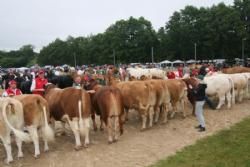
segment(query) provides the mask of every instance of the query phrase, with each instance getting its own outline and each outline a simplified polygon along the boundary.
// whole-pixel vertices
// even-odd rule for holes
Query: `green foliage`
[[[4,52],[0,50],[0,65],[6,67],[14,67],[32,64],[31,60],[37,60],[37,63],[44,65],[48,64],[57,65],[68,64],[75,65],[75,60],[77,65],[88,64],[112,64],[115,56],[116,63],[147,62],[151,62],[151,48],[154,47],[154,57],[157,62],[167,59],[173,60],[178,59],[185,60],[194,59],[194,45],[197,44],[197,58],[202,60],[206,59],[225,58],[231,60],[237,57],[241,58],[242,40],[246,38],[245,45],[246,58],[250,51],[250,0],[235,0],[234,6],[227,6],[223,3],[207,8],[197,8],[193,6],[187,6],[182,10],[174,12],[169,21],[156,32],[153,28],[151,22],[142,17],[138,18],[131,17],[126,20],[119,20],[108,27],[104,33],[82,37],[78,37],[74,38],[70,36],[65,40],[57,39],[41,49],[38,57],[34,59],[35,54],[31,45],[24,46],[17,51]],[[30,63],[27,60],[31,61]]]
[[[0,66],[5,67],[20,67],[25,66],[31,61],[35,58],[36,54],[33,50],[34,49],[32,45],[25,45],[20,48],[20,49],[16,51],[12,51],[8,52],[0,51]]]
[[[175,155],[163,160],[152,166],[153,167],[213,167],[236,167],[234,166],[246,167],[250,166],[250,154],[249,152],[250,148],[250,144],[249,140],[250,136],[250,123],[249,125],[250,118],[248,118],[243,121],[237,124],[228,130],[224,130],[213,136],[208,137],[204,139],[200,140],[194,145],[186,147]]]

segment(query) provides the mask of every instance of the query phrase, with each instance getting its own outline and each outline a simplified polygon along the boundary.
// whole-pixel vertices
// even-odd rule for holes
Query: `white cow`
[[[240,73],[244,75],[247,81],[246,89],[245,94],[245,96],[248,100],[250,97],[250,88],[249,90],[250,82],[250,73]]]
[[[225,104],[225,98],[227,98],[227,107],[230,108],[231,108],[231,104],[235,102],[234,84],[231,78],[227,76],[222,74],[217,74],[219,75],[208,76],[210,77],[204,77],[204,81],[207,85],[206,94],[209,96],[216,96],[219,98],[219,102],[216,108],[216,109],[220,109],[223,104]],[[232,95],[231,93],[232,91]]]
[[[228,74],[229,77],[231,77],[234,83],[235,94],[236,98],[237,96],[238,102],[242,102],[245,92],[248,92],[248,80],[245,76],[244,74],[238,73],[236,74]]]
[[[166,79],[166,72],[160,69],[154,68],[149,69],[137,68],[127,68],[127,72],[131,78],[132,77],[133,77],[139,80],[142,77],[140,76],[144,76],[151,79],[153,77],[161,78],[162,79]]]
[[[6,151],[7,155],[6,163],[8,164],[13,161],[12,153],[11,148],[11,138],[10,134],[12,130],[16,138],[16,142],[18,149],[18,158],[23,157],[22,146],[22,141],[30,141],[29,135],[21,131],[23,129],[24,123],[24,118],[22,104],[18,101],[12,98],[7,97],[5,98],[0,98],[0,137],[2,141]]]

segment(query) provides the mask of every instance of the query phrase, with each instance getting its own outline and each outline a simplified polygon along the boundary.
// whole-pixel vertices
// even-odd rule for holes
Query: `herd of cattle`
[[[188,84],[194,86],[199,81],[195,78],[190,77],[183,79],[150,79],[154,77],[144,77],[143,80],[136,80],[137,75],[133,81],[121,81],[111,75],[107,75],[106,80],[107,86],[100,85],[94,78],[84,82],[84,89],[79,89],[71,87],[61,89],[52,84],[48,84],[45,89],[45,93],[44,97],[38,95],[26,94],[13,97],[0,98],[0,136],[7,154],[6,164],[13,161],[11,150],[11,140],[13,132],[18,149],[18,158],[23,157],[22,146],[22,142],[33,142],[35,148],[34,157],[36,158],[40,155],[39,140],[40,136],[44,141],[44,151],[49,151],[48,142],[54,141],[55,132],[54,125],[56,121],[61,121],[63,125],[68,124],[74,135],[75,139],[75,149],[78,150],[82,148],[81,137],[84,137],[84,146],[87,147],[90,142],[89,135],[91,125],[90,124],[92,117],[93,127],[97,131],[97,126],[95,119],[96,114],[100,116],[100,129],[103,129],[103,123],[107,127],[108,135],[108,141],[110,144],[117,141],[119,136],[123,133],[123,125],[128,118],[127,116],[130,109],[134,109],[138,112],[142,119],[141,131],[145,130],[147,127],[151,127],[160,120],[164,123],[168,121],[168,116],[173,117],[175,113],[179,110],[183,113],[183,117],[186,117],[185,103],[187,96],[193,106],[195,103],[195,99],[190,92]],[[214,73],[209,76],[205,76],[204,81],[207,85],[206,94],[209,96],[215,96],[219,98],[219,102],[216,108],[219,109],[227,102],[227,107],[230,108],[237,102],[241,102],[244,98],[249,99],[250,69],[239,67],[234,68],[225,70],[224,73]],[[157,78],[161,78],[161,76],[155,76]]]

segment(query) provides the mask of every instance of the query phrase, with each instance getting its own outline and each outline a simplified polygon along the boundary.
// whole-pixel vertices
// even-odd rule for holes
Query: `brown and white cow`
[[[179,103],[181,106],[181,110],[183,113],[183,117],[186,117],[185,108],[184,110],[185,103],[185,99],[187,96],[187,88],[185,82],[180,79],[172,79],[168,80],[164,80],[164,81],[168,88],[170,95],[171,102],[173,109],[173,111],[171,115],[172,118],[177,111],[177,107]]]
[[[40,155],[39,140],[38,130],[42,132],[42,136],[44,141],[44,150],[45,152],[49,150],[48,143],[48,141],[53,141],[54,139],[54,133],[52,129],[49,125],[48,122],[50,115],[47,101],[42,97],[43,96],[32,94],[34,95],[24,95],[14,96],[14,98],[18,100],[22,103],[23,107],[24,115],[24,119],[25,125],[28,131],[33,142],[35,148],[35,152],[34,156],[36,159]]]
[[[82,147],[80,136],[85,136],[85,143],[84,145],[86,148],[89,143],[89,134],[90,122],[91,106],[91,102],[90,97],[88,93],[82,89],[79,89],[71,87],[63,89],[55,88],[54,84],[49,84],[46,89],[45,94],[45,99],[48,101],[49,105],[50,113],[54,120],[68,123],[75,137],[76,144],[75,149],[78,150]]]
[[[118,88],[121,92],[123,101],[124,107],[127,112],[125,113],[127,114],[129,109],[133,109],[137,110],[142,118],[142,125],[141,130],[144,130],[146,127],[147,118],[149,115],[149,127],[153,126],[152,125],[154,112],[153,110],[153,106],[151,106],[152,102],[151,101],[152,99],[150,98],[151,92],[150,93],[151,88],[150,84],[147,83],[142,81],[130,81],[115,83],[115,81],[111,79],[109,79],[110,83],[114,83],[111,85],[114,86]]]
[[[12,98],[7,97],[5,98],[0,98],[0,137],[2,141],[5,148],[7,154],[6,163],[8,164],[13,161],[11,146],[11,138],[10,134],[12,130],[16,138],[16,142],[18,149],[18,158],[19,158],[23,157],[22,146],[22,141],[30,141],[29,135],[23,132],[22,132],[24,124],[23,108],[21,103],[18,101]]]
[[[92,118],[95,130],[97,129],[95,119],[95,114],[100,115],[101,127],[100,127],[102,130],[103,121],[108,129],[108,141],[111,145],[112,142],[116,142],[118,139],[119,133],[118,133],[120,128],[120,134],[124,133],[123,132],[123,124],[124,108],[123,104],[122,97],[120,90],[117,88],[109,86],[103,86],[99,85],[96,81],[92,79],[88,83],[85,87],[88,90],[93,90],[96,92],[95,93],[91,95],[91,99],[93,107]]]
[[[167,115],[169,110],[170,104],[170,95],[169,90],[164,80],[146,80],[144,82],[150,85],[150,102],[152,103],[149,105],[154,107],[150,107],[150,110],[153,109],[155,114],[155,118],[154,122],[157,123],[159,118],[160,113],[160,109],[162,109],[163,115],[163,123],[166,123],[167,121]],[[152,124],[152,122],[149,123]],[[148,112],[151,113],[153,112]]]

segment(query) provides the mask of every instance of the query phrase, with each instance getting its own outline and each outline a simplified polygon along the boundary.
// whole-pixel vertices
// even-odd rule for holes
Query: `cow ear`
[[[90,94],[93,94],[97,91],[93,90],[87,90],[89,91],[85,91]]]

